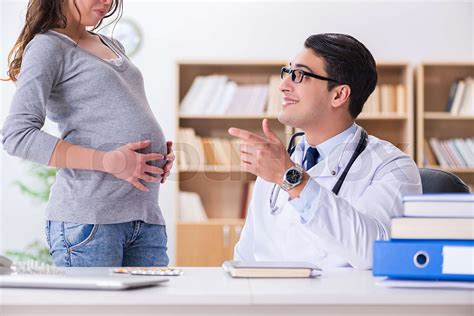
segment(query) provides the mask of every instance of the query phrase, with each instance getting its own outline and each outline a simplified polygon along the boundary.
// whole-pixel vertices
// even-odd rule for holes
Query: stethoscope
[[[349,161],[341,175],[338,179],[332,190],[332,191],[337,196],[339,192],[350,169],[357,158],[364,150],[366,148],[368,141],[368,135],[365,129],[361,127],[361,136],[357,146]],[[276,204],[280,190],[280,186],[274,183],[271,193],[269,203],[270,201],[271,214],[276,215],[280,213],[281,209]],[[295,143],[296,138],[304,135],[304,132],[297,132],[292,135],[288,144],[287,151],[290,156],[293,154],[296,149],[297,145]]]

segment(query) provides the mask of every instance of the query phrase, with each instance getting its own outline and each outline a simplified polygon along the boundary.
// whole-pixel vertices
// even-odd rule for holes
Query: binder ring
[[[418,268],[424,268],[428,265],[429,261],[429,256],[427,252],[423,251],[419,251],[417,252],[416,252],[413,258],[414,265]]]

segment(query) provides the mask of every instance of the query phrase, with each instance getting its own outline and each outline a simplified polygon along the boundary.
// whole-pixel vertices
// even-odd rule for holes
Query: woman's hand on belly
[[[160,160],[164,158],[162,154],[154,153],[142,154],[135,151],[150,146],[150,140],[140,141],[141,142],[130,143],[108,152],[104,156],[103,163],[105,172],[109,173],[120,179],[124,180],[130,183],[139,190],[144,192],[148,192],[148,189],[138,180],[141,179],[147,182],[161,182],[164,172],[164,170],[158,167],[147,164],[147,161]],[[156,174],[156,177],[148,174]]]
[[[161,184],[162,183],[164,183],[169,175],[173,165],[175,158],[175,156],[172,147],[172,141],[168,141],[166,142],[167,148],[167,156],[165,157],[166,163],[164,167],[163,168],[164,173],[162,176]]]

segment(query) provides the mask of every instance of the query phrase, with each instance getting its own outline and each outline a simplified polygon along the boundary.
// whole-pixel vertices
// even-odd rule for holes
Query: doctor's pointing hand
[[[262,137],[251,132],[233,127],[229,129],[229,134],[246,142],[240,146],[241,167],[242,171],[247,171],[269,182],[281,184],[284,172],[294,164],[285,149],[285,147],[274,131],[271,130],[267,119],[262,120],[262,128],[266,137]]]

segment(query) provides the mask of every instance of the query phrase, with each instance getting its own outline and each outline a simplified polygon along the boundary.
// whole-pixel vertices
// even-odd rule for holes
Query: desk
[[[183,268],[184,275],[173,278],[163,286],[126,291],[43,290],[25,289],[0,289],[0,315],[65,315],[69,316],[76,315],[84,316],[97,315],[235,315],[388,315],[474,315],[474,291],[465,290],[419,289],[398,289],[376,286],[371,271],[360,271],[342,268],[324,271],[323,276],[313,279],[233,279],[220,268]],[[106,272],[107,268],[69,268],[68,273],[100,274]]]

